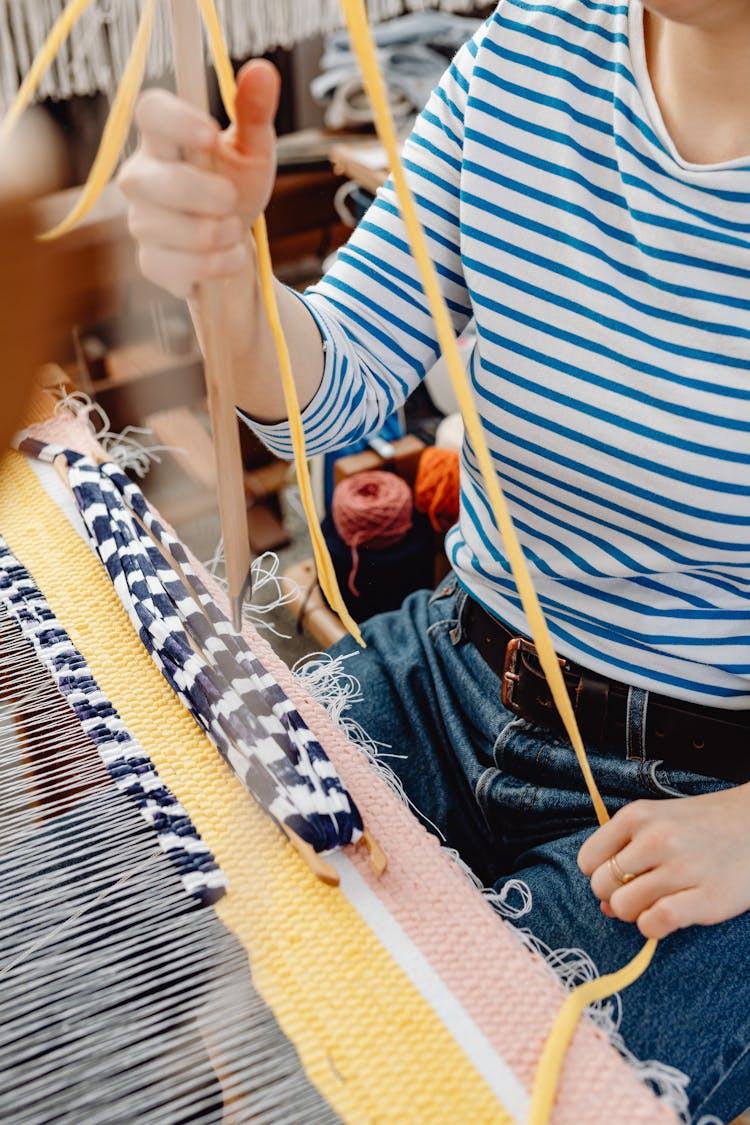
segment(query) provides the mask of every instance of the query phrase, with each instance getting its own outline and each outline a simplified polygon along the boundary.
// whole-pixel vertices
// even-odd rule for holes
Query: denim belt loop
[[[450,639],[453,646],[457,646],[463,638],[465,632],[463,620],[464,611],[467,605],[468,599],[468,594],[462,587],[458,592],[456,598],[455,612],[456,616],[456,623],[450,633]]]
[[[626,755],[628,760],[646,760],[646,726],[649,692],[641,688],[630,686],[628,692],[626,711]]]

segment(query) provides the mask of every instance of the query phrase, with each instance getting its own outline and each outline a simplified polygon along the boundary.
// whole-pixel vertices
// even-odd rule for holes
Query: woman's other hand
[[[609,822],[593,833],[579,850],[578,863],[584,874],[590,877],[592,888],[607,916],[635,923],[646,938],[661,938],[686,926],[718,924],[750,909],[750,786],[744,785],[705,795],[671,800],[637,800],[618,811]]]

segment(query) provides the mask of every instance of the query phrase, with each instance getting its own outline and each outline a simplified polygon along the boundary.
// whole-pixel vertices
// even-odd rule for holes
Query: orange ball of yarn
[[[332,504],[332,517],[339,536],[352,550],[353,565],[348,584],[353,594],[359,596],[355,581],[359,561],[358,550],[361,545],[378,551],[401,541],[413,525],[413,500],[410,488],[401,478],[392,473],[381,470],[372,470],[358,473],[339,483],[334,492]]]
[[[434,530],[445,532],[456,522],[459,514],[460,491],[459,453],[436,447],[427,447],[420,458],[415,486],[415,505],[419,511],[428,514]]]

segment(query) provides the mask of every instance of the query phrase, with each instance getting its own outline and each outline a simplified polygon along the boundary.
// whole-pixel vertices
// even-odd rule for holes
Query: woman
[[[373,737],[393,746],[393,762],[414,805],[486,882],[502,890],[511,878],[526,884],[529,928],[542,944],[583,947],[601,973],[623,965],[648,937],[665,938],[647,975],[623,995],[621,1032],[629,1051],[685,1072],[690,1114],[730,1120],[750,1102],[750,992],[744,967],[750,934],[750,613],[750,3],[746,0],[658,0],[638,2],[503,0],[477,36],[460,52],[420,118],[406,149],[407,166],[457,332],[474,315],[478,338],[471,374],[491,451],[509,500],[564,670],[593,767],[613,820],[598,830],[570,746],[560,730],[526,636],[528,630],[470,446],[462,452],[462,517],[446,540],[453,576],[431,596],[424,591],[363,629],[369,647],[348,666],[362,682],[364,700],[355,715]],[[240,277],[229,310],[238,404],[261,437],[282,456],[292,448],[246,229],[272,191],[277,76],[266,64],[253,62],[240,75],[238,126],[227,133],[164,93],[149,93],[139,105],[142,146],[121,175],[145,274],[186,299],[204,277]],[[419,381],[436,356],[434,331],[409,253],[393,191],[386,187],[330,273],[303,299],[277,286],[312,454],[375,431]],[[185,148],[213,154],[215,174],[185,166],[180,155]]]

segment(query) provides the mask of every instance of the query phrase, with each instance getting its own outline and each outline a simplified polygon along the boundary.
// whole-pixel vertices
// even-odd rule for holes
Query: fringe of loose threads
[[[97,0],[88,8],[42,81],[39,98],[63,99],[100,92],[112,95],[134,40],[143,0]],[[231,54],[237,59],[264,53],[275,47],[289,47],[311,36],[324,34],[340,27],[342,20],[339,0],[219,0],[218,5]],[[47,34],[66,6],[66,0],[0,0],[0,117],[5,113]],[[475,9],[475,0],[368,0],[368,9],[373,23],[410,11],[438,9],[466,14]],[[167,5],[163,0],[158,9],[146,73],[149,79],[160,78],[172,69],[172,41]]]
[[[67,393],[62,387],[50,389],[51,398],[56,399],[54,410],[55,417],[69,415],[83,423],[107,457],[125,471],[131,472],[140,479],[146,478],[153,463],[161,464],[161,454],[168,453],[185,454],[185,450],[179,447],[157,444],[146,444],[153,432],[150,428],[128,425],[120,431],[112,431],[109,417],[101,405],[84,392],[78,391]]]

